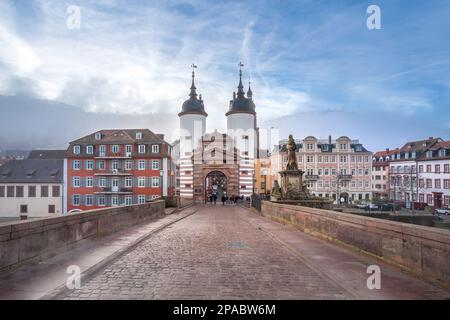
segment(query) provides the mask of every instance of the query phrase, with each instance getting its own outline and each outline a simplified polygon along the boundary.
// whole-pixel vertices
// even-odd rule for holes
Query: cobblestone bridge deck
[[[64,289],[47,294],[44,298],[59,299],[444,299],[450,297],[449,293],[404,273],[398,269],[371,258],[305,234],[291,227],[280,224],[254,214],[239,206],[218,206],[198,206],[190,208],[191,214],[159,230],[102,266],[83,276],[81,289],[72,290]],[[381,267],[381,289],[369,290],[367,286],[367,267],[375,264]],[[14,287],[14,275],[4,281]],[[2,288],[5,297],[6,288]]]

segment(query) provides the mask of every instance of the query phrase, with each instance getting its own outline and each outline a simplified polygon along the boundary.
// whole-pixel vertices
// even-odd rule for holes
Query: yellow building
[[[270,180],[270,159],[268,156],[264,156],[255,160],[255,187],[254,192],[257,194],[266,194],[270,193],[270,189],[271,185]]]

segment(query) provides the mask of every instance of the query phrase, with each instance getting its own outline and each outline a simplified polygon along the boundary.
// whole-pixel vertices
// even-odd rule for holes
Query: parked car
[[[450,215],[450,209],[446,208],[438,208],[440,209],[435,209],[435,214],[440,215]]]
[[[378,205],[373,203],[370,203],[365,207],[369,210],[378,210],[379,208],[379,206]]]

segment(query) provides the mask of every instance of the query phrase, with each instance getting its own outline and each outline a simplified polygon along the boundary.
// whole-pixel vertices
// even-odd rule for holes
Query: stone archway
[[[207,203],[209,195],[216,195],[219,202],[223,194],[228,195],[228,179],[227,175],[223,172],[218,170],[214,170],[207,173],[204,179],[205,201]]]

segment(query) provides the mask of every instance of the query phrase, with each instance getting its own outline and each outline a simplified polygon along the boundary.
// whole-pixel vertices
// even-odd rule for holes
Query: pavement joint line
[[[81,273],[81,279],[83,279],[83,282],[87,282],[100,271],[115,261],[119,258],[130,252],[134,249],[141,243],[157,233],[163,230],[167,227],[186,218],[187,218],[196,213],[199,209],[197,206],[194,211],[160,226],[143,235],[134,241],[130,244],[125,246],[124,248],[120,249],[87,269]],[[68,292],[73,291],[67,288],[66,283],[64,283],[54,289],[49,293],[39,298],[38,300],[56,300],[65,296]],[[183,212],[181,211],[187,210],[195,206],[195,205],[187,207],[177,212],[178,215]]]
[[[319,266],[315,263],[293,248],[271,232],[264,228],[258,223],[257,229],[267,234],[269,238],[286,248],[289,252],[303,263],[314,272],[329,282],[337,286],[342,289],[347,293],[351,295],[351,298],[356,299],[361,299],[356,291],[351,288],[344,285],[336,280],[329,274],[321,270]],[[241,220],[253,226],[255,225],[246,219],[240,217]],[[257,218],[253,220],[258,220]]]

